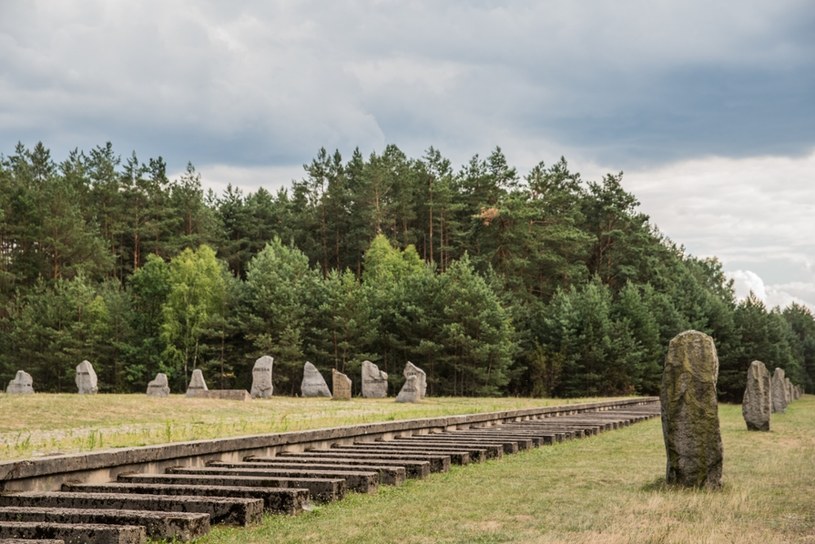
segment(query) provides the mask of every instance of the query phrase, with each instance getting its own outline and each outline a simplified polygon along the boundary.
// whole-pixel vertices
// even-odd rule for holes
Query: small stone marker
[[[339,372],[335,369],[332,369],[333,399],[336,400],[351,400],[352,381],[344,374]]]
[[[301,382],[301,397],[325,397],[330,398],[332,395],[325,380],[317,368],[311,362],[305,362],[303,372],[303,378]]]
[[[411,402],[409,403],[419,402],[421,399],[418,375],[412,374],[407,377],[407,379],[396,398],[396,402],[404,403]]]
[[[366,360],[362,362],[362,396],[365,398],[383,398],[387,397],[388,378],[388,374],[383,371],[380,371],[377,365]]]
[[[426,373],[421,369],[413,364],[412,362],[408,361],[403,372],[404,377],[407,379],[409,376],[414,375],[417,377],[417,382],[416,386],[419,393],[419,400],[423,399],[426,395],[427,384],[426,377]]]
[[[165,373],[157,373],[156,378],[148,383],[146,394],[149,396],[160,397],[168,397],[170,393],[168,378]]]
[[[771,388],[771,380],[769,372],[762,361],[753,361],[748,370],[746,387],[743,399],[742,411],[748,430],[755,431],[770,431],[770,418],[772,409],[770,392]]]
[[[201,393],[209,390],[204,379],[201,369],[195,369],[192,374],[191,379],[187,388],[186,395],[188,397],[200,396]]]
[[[685,331],[671,340],[665,362],[661,386],[661,404],[663,433],[667,456],[666,481],[670,484],[677,484],[689,487],[702,487],[717,488],[721,486],[723,455],[718,414],[716,390],[719,366],[715,345],[711,337],[698,331]]]
[[[76,374],[75,381],[79,394],[96,394],[98,391],[98,381],[97,376],[90,362],[84,359],[76,368]]]
[[[271,398],[273,393],[272,372],[274,359],[270,356],[266,355],[258,359],[254,364],[252,373],[253,379],[251,389],[251,398]]]
[[[14,379],[10,380],[6,390],[7,394],[34,394],[32,376],[23,370],[18,370]]]
[[[772,378],[772,390],[771,394],[772,400],[772,412],[784,412],[788,402],[787,402],[785,386],[785,374],[784,370],[780,368],[775,368]]]

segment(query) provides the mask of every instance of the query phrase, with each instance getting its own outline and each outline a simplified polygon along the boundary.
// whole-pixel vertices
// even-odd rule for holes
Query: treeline
[[[815,380],[815,317],[803,306],[769,310],[754,296],[738,303],[718,261],[695,258],[660,234],[621,183],[621,174],[585,181],[562,160],[519,176],[498,147],[485,158],[475,156],[458,170],[434,147],[415,160],[392,145],[365,158],[358,150],[348,159],[321,150],[306,168],[303,178],[274,193],[261,188],[247,195],[231,186],[221,195],[204,191],[194,166],[172,180],[161,157],[143,162],[134,154],[122,160],[109,143],[86,152],[75,150],[59,164],[42,143],[30,149],[21,144],[0,163],[0,377],[8,381],[18,368],[32,373],[37,391],[73,391],[73,369],[83,358],[93,361],[103,392],[143,391],[157,371],[168,373],[174,391],[183,391],[192,368],[202,368],[212,388],[249,387],[253,359],[268,353],[275,357],[275,391],[293,394],[299,391],[302,365],[308,359],[324,372],[334,367],[358,379],[361,360],[375,361],[400,386],[402,366],[409,359],[427,371],[430,395],[607,395],[657,392],[666,345],[676,333],[692,328],[713,335],[720,353],[720,396],[739,401],[749,363],[757,358],[812,390]]]

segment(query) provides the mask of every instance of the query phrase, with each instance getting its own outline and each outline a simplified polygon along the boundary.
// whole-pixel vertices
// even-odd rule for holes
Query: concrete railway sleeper
[[[659,403],[654,397],[482,414],[390,422],[308,431],[124,449],[116,451],[0,464],[0,544],[64,543],[123,544],[165,539],[188,541],[206,534],[214,523],[245,525],[258,522],[264,512],[293,515],[310,508],[309,501],[324,502],[342,499],[347,491],[373,493],[379,485],[401,485],[407,478],[426,479],[430,473],[448,471],[451,464],[476,463],[525,450],[619,428],[659,415]]]

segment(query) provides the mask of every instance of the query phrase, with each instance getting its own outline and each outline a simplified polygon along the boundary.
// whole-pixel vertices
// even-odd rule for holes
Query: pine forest
[[[738,301],[718,259],[694,257],[664,235],[640,212],[637,197],[624,189],[622,173],[586,181],[562,159],[518,173],[499,148],[457,167],[432,146],[419,158],[410,158],[393,144],[366,157],[357,150],[347,157],[321,149],[305,167],[302,178],[273,193],[263,188],[247,193],[230,186],[221,195],[204,189],[194,165],[172,180],[162,157],[142,161],[135,152],[123,159],[110,143],[55,159],[42,143],[0,155],[0,378],[8,382],[19,368],[32,374],[37,392],[75,392],[74,369],[85,358],[95,366],[101,392],[142,392],[157,372],[166,372],[173,392],[183,392],[192,370],[200,367],[212,388],[249,388],[253,361],[265,353],[274,356],[275,394],[298,395],[304,362],[311,361],[325,375],[333,367],[353,377],[356,388],[362,360],[370,360],[390,375],[392,392],[402,383],[401,370],[408,360],[427,371],[429,396],[515,395],[568,397],[658,393],[666,345],[677,333],[692,328],[714,336],[720,361],[719,394],[723,401],[740,401],[750,361],[761,360],[811,391],[815,385],[815,319],[808,307],[767,308],[755,295]]]

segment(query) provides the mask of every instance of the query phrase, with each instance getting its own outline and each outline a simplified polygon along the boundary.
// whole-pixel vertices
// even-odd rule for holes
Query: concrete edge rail
[[[5,462],[0,462],[0,491],[57,490],[65,481],[104,482],[115,480],[119,474],[134,472],[161,472],[167,467],[180,465],[201,466],[213,460],[241,460],[248,455],[270,455],[282,451],[301,451],[306,447],[329,446],[336,443],[349,443],[361,439],[391,438],[401,435],[424,434],[428,432],[550,417],[648,404],[659,401],[658,397],[640,397],[626,399],[474,414],[403,420],[309,430],[164,444]]]

